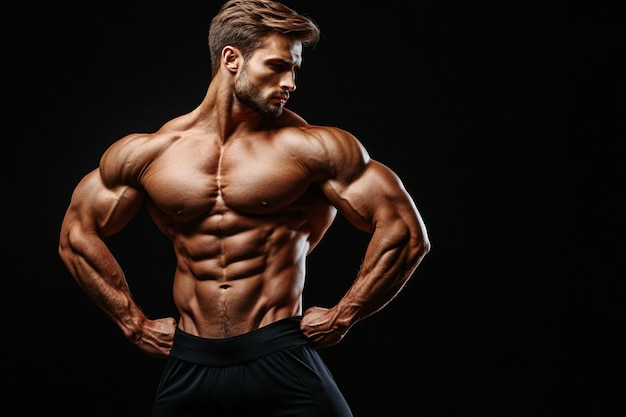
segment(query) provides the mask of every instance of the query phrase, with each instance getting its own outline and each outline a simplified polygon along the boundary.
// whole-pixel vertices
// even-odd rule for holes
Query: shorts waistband
[[[308,344],[307,340],[300,330],[301,315],[278,320],[272,323],[244,334],[232,337],[220,339],[207,339],[187,333],[177,328],[175,333],[173,346],[169,356],[189,362],[210,366],[229,366],[252,360],[282,349]]]

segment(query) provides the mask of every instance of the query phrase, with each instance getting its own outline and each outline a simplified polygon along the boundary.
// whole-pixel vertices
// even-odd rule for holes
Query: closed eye
[[[286,72],[294,70],[299,70],[301,66],[295,65],[291,62],[287,61],[273,61],[268,63],[268,65],[273,71],[278,72]]]

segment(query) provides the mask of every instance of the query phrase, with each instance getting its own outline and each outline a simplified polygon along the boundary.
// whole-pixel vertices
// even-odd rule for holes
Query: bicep
[[[125,227],[138,210],[143,200],[143,193],[137,189],[130,186],[122,184],[107,186],[103,180],[100,170],[96,169],[88,174],[82,179],[74,190],[64,223],[64,227],[76,228],[87,233],[95,233],[102,238],[113,235]]]
[[[319,183],[327,199],[337,208],[340,213],[356,227],[363,231],[371,233],[378,227],[398,225],[411,230],[423,228],[416,207],[397,174],[383,164],[370,158],[368,153],[355,136],[343,130],[334,128],[313,128],[309,130],[319,141],[321,153],[313,151],[309,153],[318,156],[317,160],[323,161],[321,168],[311,171],[320,174]]]
[[[346,180],[334,179],[327,182],[324,188],[327,197],[350,222],[360,229],[367,232],[373,232],[375,228],[400,220],[412,226],[416,226],[419,220],[415,205],[398,176],[386,166],[374,160],[369,160],[359,174]]]

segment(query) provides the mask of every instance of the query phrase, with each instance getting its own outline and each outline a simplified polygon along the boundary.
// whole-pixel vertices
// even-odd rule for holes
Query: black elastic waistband
[[[301,316],[283,319],[241,335],[222,339],[207,339],[187,333],[177,328],[170,356],[190,362],[210,366],[228,366],[252,360],[276,351],[291,347],[307,344],[307,340],[301,332],[299,327]]]

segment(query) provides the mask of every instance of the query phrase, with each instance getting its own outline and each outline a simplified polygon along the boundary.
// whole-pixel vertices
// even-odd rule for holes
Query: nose
[[[290,71],[283,76],[281,80],[281,89],[290,92],[292,92],[296,90],[295,76],[295,72],[294,71]]]

